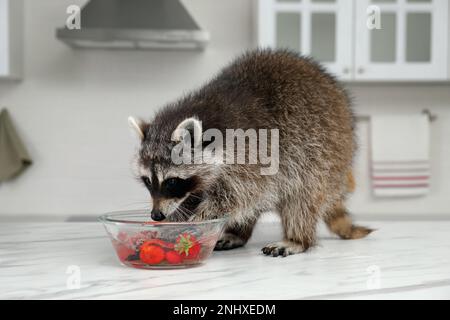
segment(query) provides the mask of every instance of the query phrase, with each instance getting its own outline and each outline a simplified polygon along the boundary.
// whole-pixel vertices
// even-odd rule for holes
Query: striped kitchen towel
[[[430,125],[429,116],[425,114],[413,114],[409,115],[376,115],[371,117],[371,163],[372,185],[374,195],[380,197],[401,197],[424,196],[429,192],[430,180]]]

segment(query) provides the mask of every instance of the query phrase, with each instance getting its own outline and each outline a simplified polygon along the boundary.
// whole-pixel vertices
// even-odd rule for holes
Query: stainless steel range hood
[[[201,29],[179,0],[91,0],[81,9],[81,30],[70,30],[66,27],[57,29],[56,34],[57,38],[75,48],[107,48],[152,49],[203,49],[209,40],[209,33]]]

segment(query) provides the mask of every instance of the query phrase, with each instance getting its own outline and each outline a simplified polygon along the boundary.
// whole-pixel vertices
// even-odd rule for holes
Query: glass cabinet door
[[[448,33],[448,0],[356,0],[355,48],[356,80],[377,80],[382,81],[387,80],[410,81],[443,80],[448,79],[448,58],[447,53]]]
[[[258,0],[258,44],[262,47],[286,48],[314,58],[325,65],[330,71],[342,79],[350,80],[353,76],[352,48],[353,22],[353,0]]]

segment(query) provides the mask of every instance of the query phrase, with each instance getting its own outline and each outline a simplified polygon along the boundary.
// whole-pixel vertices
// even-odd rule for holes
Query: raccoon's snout
[[[161,221],[165,219],[167,217],[158,209],[152,209],[151,214],[151,218],[155,221]]]

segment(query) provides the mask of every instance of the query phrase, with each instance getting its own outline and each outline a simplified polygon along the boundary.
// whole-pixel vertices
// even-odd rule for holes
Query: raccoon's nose
[[[151,218],[155,221],[161,221],[165,219],[165,215],[158,209],[152,209],[151,214]]]

